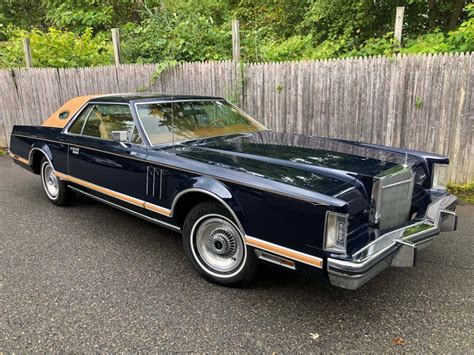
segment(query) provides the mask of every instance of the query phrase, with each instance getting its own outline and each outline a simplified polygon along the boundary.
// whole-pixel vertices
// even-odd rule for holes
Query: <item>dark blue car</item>
[[[389,266],[409,267],[415,264],[417,251],[442,232],[456,229],[455,197],[446,192],[447,157],[385,146],[270,131],[237,107],[218,97],[126,94],[79,97],[68,102],[40,126],[15,126],[11,136],[10,154],[18,164],[40,175],[47,196],[56,206],[70,203],[75,193],[83,194],[147,220],[182,233],[184,249],[196,271],[209,280],[223,285],[242,285],[251,280],[260,261],[329,281],[332,285],[355,290]]]

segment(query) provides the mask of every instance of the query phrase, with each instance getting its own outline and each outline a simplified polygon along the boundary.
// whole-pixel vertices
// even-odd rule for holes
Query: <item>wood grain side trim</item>
[[[129,196],[89,182],[81,179],[76,178],[66,174],[55,171],[56,176],[63,180],[72,182],[90,189],[101,193],[129,203],[152,211],[166,216],[171,216],[171,210],[165,208],[154,204],[149,203],[145,201]]]
[[[10,156],[14,159],[19,161],[24,164],[29,165],[29,160],[27,159],[25,159],[15,154],[11,153],[10,152]]]
[[[284,247],[275,244],[259,239],[249,236],[245,236],[246,244],[256,248],[265,250],[284,257],[312,266],[323,269],[323,259],[297,251]]]
[[[81,179],[79,179],[63,173],[55,171],[56,176],[61,179],[67,181],[77,184],[101,193],[135,205],[168,217],[172,216],[172,211],[163,207],[120,193],[100,186]],[[281,246],[259,239],[249,236],[245,236],[246,244],[281,256],[319,268],[323,268],[323,259],[297,251]]]
[[[172,213],[172,211],[163,207],[147,202],[145,202],[144,208],[158,213],[166,216],[170,217]]]

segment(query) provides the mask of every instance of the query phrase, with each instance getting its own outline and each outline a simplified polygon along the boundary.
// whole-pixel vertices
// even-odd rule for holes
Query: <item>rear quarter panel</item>
[[[14,126],[11,135],[10,152],[28,160],[32,164],[33,153],[38,150],[40,150],[47,154],[57,171],[63,172],[67,172],[67,145],[60,140],[59,135],[62,129],[58,128],[36,126]]]

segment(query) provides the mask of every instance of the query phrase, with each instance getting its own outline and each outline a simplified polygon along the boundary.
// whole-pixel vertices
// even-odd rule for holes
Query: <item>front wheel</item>
[[[44,190],[48,198],[52,203],[56,205],[61,206],[69,204],[72,200],[74,193],[72,190],[68,189],[66,183],[58,178],[55,174],[54,168],[47,158],[43,157],[40,164],[41,168],[41,178]]]
[[[183,228],[183,244],[186,253],[196,271],[207,279],[215,283],[231,286],[241,286],[251,281],[257,272],[257,261],[253,252],[246,247],[243,236],[229,212],[221,204],[206,202],[197,205],[190,211],[185,220]]]

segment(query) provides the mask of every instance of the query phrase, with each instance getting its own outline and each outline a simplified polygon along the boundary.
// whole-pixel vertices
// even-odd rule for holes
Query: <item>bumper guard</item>
[[[417,251],[429,244],[440,232],[455,231],[457,226],[457,217],[454,211],[457,199],[454,195],[445,194],[433,201],[429,206],[423,219],[415,221],[411,224],[384,234],[354,254],[350,260],[329,257],[327,261],[328,274],[331,284],[340,287],[353,290],[360,287],[389,266],[400,267],[411,267],[415,265]]]

